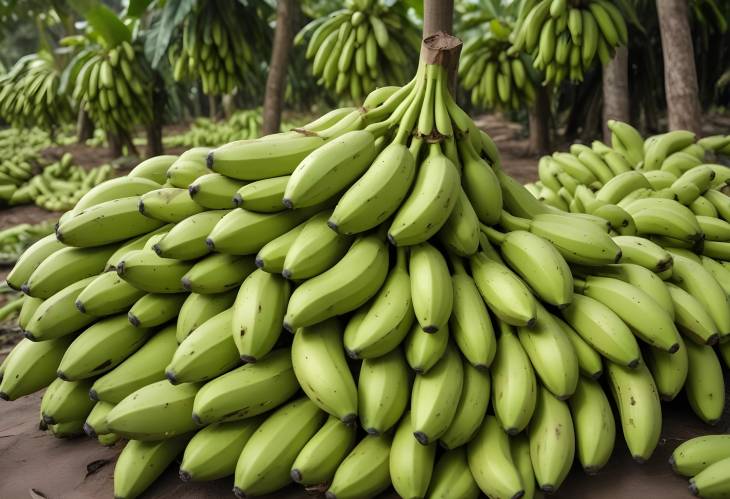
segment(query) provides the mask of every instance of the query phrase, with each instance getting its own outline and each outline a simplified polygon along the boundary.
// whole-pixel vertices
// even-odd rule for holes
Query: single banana
[[[109,430],[106,420],[106,416],[111,410],[115,404],[103,401],[93,402],[93,407],[86,418],[84,425],[84,431],[89,437],[94,438],[105,435],[112,435]],[[88,399],[88,391],[84,394]]]
[[[23,325],[26,337],[34,341],[44,341],[69,335],[88,325],[94,321],[94,317],[81,312],[75,305],[78,296],[90,283],[94,281],[96,277],[88,277],[66,287],[40,303],[27,322]]]
[[[239,287],[246,277],[257,269],[253,258],[222,254],[212,254],[195,263],[191,268],[180,280],[187,291],[204,294],[213,294],[222,293]]]
[[[563,332],[568,338],[572,344],[577,358],[580,372],[585,376],[592,379],[597,379],[601,376],[603,369],[601,355],[587,342],[569,325],[558,316],[553,315],[553,319],[559,325]]]
[[[358,407],[361,426],[370,434],[374,435],[383,434],[393,427],[402,416],[408,404],[411,382],[406,362],[399,348],[376,358],[363,360],[358,379]]]
[[[286,279],[301,280],[312,278],[326,271],[342,259],[352,243],[352,238],[338,234],[329,228],[327,224],[331,212],[327,210],[319,213],[305,222],[302,230],[289,247],[285,259],[282,274]]]
[[[467,459],[466,449],[462,447],[456,449],[444,452],[437,461],[433,472],[427,497],[430,499],[478,499],[480,490],[471,473]]]
[[[670,457],[669,461],[674,471],[683,476],[690,477],[696,475],[708,466],[726,458],[730,457],[730,435],[724,434],[720,435],[705,435],[693,438],[686,441],[681,444],[675,449]]]
[[[389,461],[391,446],[391,437],[387,435],[378,436],[368,435],[361,440],[340,464],[326,493],[326,499],[355,499],[363,497],[374,497],[386,490],[391,484]]]
[[[285,210],[286,208],[282,201],[286,187],[291,176],[287,175],[285,176],[268,178],[247,184],[239,188],[232,198],[233,205],[249,211],[261,213],[276,213]]]
[[[304,223],[299,225],[279,236],[274,238],[263,246],[258,253],[255,258],[256,265],[267,272],[272,273],[281,273],[283,270],[284,263],[288,250],[293,242],[304,228]]]
[[[719,498],[727,496],[730,492],[730,456],[714,463],[706,468],[690,479],[690,483],[689,488],[691,493],[696,496],[711,498],[715,497]]]
[[[312,437],[300,451],[291,467],[290,476],[296,482],[306,486],[322,485],[331,482],[338,467],[355,445],[356,433],[354,428],[343,423],[331,415],[324,424]]]
[[[236,289],[228,292],[217,294],[203,294],[191,293],[185,300],[178,314],[176,326],[176,332],[177,342],[180,343],[199,326],[209,319],[232,306],[237,295]]]
[[[156,441],[148,441],[130,440],[120,454],[115,465],[114,474],[114,496],[118,498],[133,498],[138,496],[148,488],[167,468],[172,462],[183,450],[190,439],[190,435],[183,435],[173,438]]]
[[[722,416],[725,404],[725,386],[721,364],[713,348],[708,346],[697,345],[687,340],[686,345],[688,360],[688,370],[685,389],[690,405],[695,413],[704,421],[709,424],[716,424]]]
[[[66,248],[64,244],[56,239],[55,234],[49,234],[34,243],[22,253],[5,280],[12,289],[19,290],[26,283],[38,265],[39,265],[51,255],[61,249]]]
[[[681,391],[685,384],[688,373],[688,354],[685,340],[680,339],[680,349],[676,352],[672,354],[652,347],[648,348],[645,355],[645,361],[654,379],[660,396],[663,401],[673,400]]]
[[[599,383],[592,379],[581,377],[574,394],[568,401],[575,430],[576,443],[578,458],[584,470],[591,475],[600,471],[607,463],[614,449],[616,430],[614,417],[607,397]]]
[[[469,364],[464,363],[464,376],[462,392],[455,415],[448,429],[440,438],[441,445],[448,449],[453,449],[466,444],[472,439],[481,425],[486,414],[491,388],[491,380],[488,372],[478,370]]]
[[[187,189],[171,187],[150,191],[142,195],[139,199],[138,209],[143,215],[152,219],[159,220],[168,223],[177,223],[193,215],[203,212],[205,209],[192,199]],[[232,201],[226,208],[231,208]]]
[[[224,209],[228,209],[234,207],[234,197],[239,189],[244,186],[244,183],[217,173],[210,173],[197,178],[188,189],[190,196],[195,203],[207,209],[215,210]]]
[[[660,273],[672,267],[673,261],[671,254],[655,243],[643,237],[623,235],[613,237],[614,242],[621,248],[621,258],[618,263],[631,263],[640,265],[656,273]]]
[[[75,305],[82,313],[97,317],[101,317],[127,311],[136,301],[142,297],[145,293],[123,280],[114,272],[105,272],[93,279],[78,295]]]
[[[232,210],[211,210],[192,215],[180,221],[152,247],[160,257],[181,260],[193,260],[207,255],[211,250],[206,243],[208,237],[217,225]]]
[[[414,439],[411,414],[406,412],[396,430],[393,438],[389,457],[390,479],[397,494],[402,497],[424,497],[428,489],[433,471],[436,447],[435,441],[425,445]]]
[[[150,293],[180,293],[186,291],[181,281],[182,277],[192,268],[194,262],[186,262],[170,258],[162,258],[150,250],[137,250],[126,254],[117,265],[117,273],[126,281],[138,288]]]
[[[178,316],[180,310],[187,297],[185,294],[157,294],[151,293],[143,296],[133,304],[127,315],[129,321],[133,326],[141,328],[150,328],[162,325]]]
[[[85,420],[91,411],[94,405],[94,401],[90,400],[88,396],[88,391],[91,385],[91,380],[71,381],[66,381],[58,378],[49,385],[42,398],[40,406],[41,414],[43,420],[46,424],[51,425],[70,422],[82,419]]]
[[[178,158],[178,156],[172,155],[160,155],[145,160],[141,162],[130,171],[126,177],[141,178],[151,180],[159,185],[163,184],[167,181],[166,173],[169,168]]]
[[[446,324],[451,314],[453,306],[453,288],[450,281],[449,271],[445,260],[440,251],[426,242],[410,248],[409,271],[411,278],[411,293],[416,319],[426,333],[434,333]]]

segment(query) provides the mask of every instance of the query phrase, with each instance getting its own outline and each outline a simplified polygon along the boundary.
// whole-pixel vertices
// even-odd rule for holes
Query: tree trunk
[[[147,146],[145,151],[148,158],[155,156],[162,155],[164,151],[162,140],[162,133],[164,106],[166,99],[164,82],[158,72],[155,75],[155,90],[153,96],[153,114],[152,121],[146,125]]]
[[[536,89],[535,101],[529,110],[529,153],[535,155],[542,155],[549,154],[550,150],[550,108],[548,92],[545,87],[538,85]]]
[[[225,119],[229,119],[232,115],[234,111],[235,105],[233,94],[224,94],[221,99],[221,104],[223,112]]]
[[[700,133],[700,107],[698,93],[698,85],[689,20],[687,0],[662,0],[656,2],[661,34],[662,47],[665,77],[665,89],[667,104],[669,130],[684,129]]]
[[[630,122],[630,103],[628,73],[628,50],[625,46],[617,48],[615,56],[609,64],[603,67],[603,138],[606,143],[610,143],[610,131],[607,126],[607,121],[611,119],[626,122]]]
[[[77,121],[77,142],[82,143],[89,139],[93,137],[94,129],[94,125],[89,116],[87,112],[81,107],[79,110]]]
[[[110,131],[106,132],[107,137],[107,141],[109,145],[111,154],[112,154],[112,158],[118,158],[122,156],[122,142],[120,136]]]
[[[297,4],[295,0],[278,0],[277,7],[276,27],[274,37],[271,60],[266,86],[263,110],[263,123],[262,132],[264,136],[280,131],[283,99],[286,82],[288,60],[292,45],[293,38],[295,11]]]
[[[217,120],[217,101],[216,96],[211,94],[212,95],[208,95],[208,106],[209,118],[212,120]]]
[[[440,31],[448,34],[452,34],[453,28],[453,0],[424,0],[424,17],[423,38],[426,38]]]

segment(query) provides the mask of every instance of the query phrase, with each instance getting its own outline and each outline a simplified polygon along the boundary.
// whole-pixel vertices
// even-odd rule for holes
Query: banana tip
[[[76,308],[82,313],[86,313],[86,310],[83,302],[79,300],[76,300],[75,303]]]
[[[212,238],[206,238],[206,239],[205,243],[209,250],[214,251],[215,249],[215,244]]]
[[[123,260],[116,265],[116,269],[117,273],[119,276],[123,276],[125,271],[125,263]]]
[[[207,156],[206,159],[206,164],[207,168],[212,169],[213,169],[214,161],[214,151],[210,151]]]
[[[192,478],[191,474],[188,472],[180,468],[179,473],[179,477],[183,482],[187,482],[191,480]]]
[[[524,496],[525,492],[524,490],[520,490],[513,495],[511,499],[520,499]]]
[[[284,198],[282,201],[283,205],[288,209],[294,209],[294,205],[291,199],[287,198]]]
[[[264,266],[264,260],[258,256],[255,259],[255,264],[257,267],[258,268],[262,269]]]
[[[128,315],[128,319],[130,323],[131,324],[135,327],[139,327],[140,323],[140,321],[136,316],[131,313],[133,312],[129,312]]]
[[[694,496],[699,496],[699,490],[695,483],[693,479],[692,478],[689,482],[689,489],[690,493]]]
[[[389,232],[387,235],[387,238],[390,244],[397,246],[397,243],[394,236]]]
[[[540,486],[540,490],[541,490],[547,494],[551,494],[555,491],[555,487],[553,485],[549,484],[544,484]],[[524,495],[524,490],[523,493]]]
[[[181,279],[181,283],[183,287],[186,291],[192,291],[192,284],[189,277],[185,276]]]
[[[241,355],[240,358],[242,362],[247,363],[255,363],[257,362],[257,358],[255,356],[249,355]]]
[[[89,391],[89,398],[94,401],[99,401],[99,398],[97,393],[95,389],[93,388],[92,387]]]
[[[0,399],[4,400],[5,401],[9,401],[10,399],[10,397],[4,392],[0,392]]]
[[[353,424],[356,420],[358,415],[354,413],[350,413],[345,415],[341,418],[341,420],[344,424],[349,425]]]
[[[675,455],[670,455],[668,462],[671,467],[675,472],[676,470],[676,462],[674,456]]]
[[[200,416],[193,412],[192,415],[192,420],[198,425],[202,425],[203,423],[202,418],[201,420]]]
[[[358,352],[355,351],[347,348],[345,348],[345,351],[348,357],[352,359],[358,359],[359,357]]]
[[[26,330],[25,332],[24,330],[24,336],[28,339],[32,341],[35,341],[35,337],[34,336],[31,332]]]
[[[301,482],[302,478],[301,472],[297,469],[292,469],[290,473],[290,475],[293,481],[299,483]]]
[[[585,467],[584,466],[584,471],[587,475],[592,476],[596,475],[598,473],[599,469],[595,467],[589,466]]]
[[[680,348],[678,343],[674,343],[676,344],[671,345],[667,351],[671,354],[676,353],[679,349]]]
[[[140,200],[138,206],[138,211],[143,214],[144,214],[145,210],[144,203],[142,200]]]
[[[64,372],[59,370],[56,374],[57,374],[57,377],[65,381],[69,381],[69,380],[65,374]]]
[[[234,495],[239,499],[244,499],[247,497],[244,491],[237,487],[234,487],[233,490]]]
[[[537,318],[536,317],[532,317],[534,318],[531,318],[527,321],[526,326],[529,329],[531,329],[535,327],[537,322]]]
[[[292,331],[293,333],[293,328],[291,324],[286,321],[284,321],[283,326],[283,328],[291,333]]]
[[[159,256],[163,256],[161,255],[162,251],[160,245],[157,243],[152,246],[152,250]]]
[[[380,435],[380,431],[376,429],[371,427],[372,428],[368,428],[365,430],[369,435],[376,436]]]
[[[97,438],[97,435],[93,428],[88,423],[84,423],[83,428],[84,432],[91,438]]]
[[[189,186],[188,191],[190,196],[193,197],[200,191],[200,186],[196,184],[194,184]]]
[[[334,231],[338,233],[339,233],[338,226],[336,222],[331,218],[327,221],[327,226]]]
[[[23,283],[25,284],[22,284],[20,289],[24,294],[29,295],[30,293],[30,288],[28,284],[27,283]]]
[[[58,226],[55,230],[56,239],[61,242],[63,242],[63,235]]]
[[[619,249],[616,254],[616,256],[614,260],[614,264],[615,263],[621,262],[620,261],[622,257],[622,251],[623,250]]]
[[[429,440],[428,436],[424,433],[419,431],[417,431],[413,433],[417,441],[422,445],[427,445],[429,444]]]
[[[238,193],[237,193],[233,196],[232,201],[234,207],[239,207],[241,206],[243,201],[242,196]]]
[[[718,333],[716,333],[709,336],[706,341],[706,345],[711,346],[715,345],[719,342],[720,336]]]
[[[288,280],[291,279],[292,273],[290,269],[286,269],[286,268],[282,270],[282,276],[286,279]]]
[[[634,369],[638,367],[640,362],[640,360],[639,359],[635,359],[630,362],[629,362],[627,367],[631,368],[629,369]]]
[[[44,414],[42,416],[43,421],[48,425],[52,425],[56,424],[55,419],[51,416]]]
[[[170,383],[174,385],[178,384],[175,373],[171,370],[167,370],[165,373],[166,378],[168,379]]]
[[[646,461],[647,460],[643,457],[639,455],[636,455],[632,456],[635,462],[636,462],[639,464],[644,464]]]
[[[439,328],[437,325],[429,325],[422,327],[422,330],[427,333],[432,334],[438,332]]]
[[[510,436],[515,436],[519,434],[520,432],[521,431],[517,428],[509,428],[505,429],[505,433],[506,433]]]

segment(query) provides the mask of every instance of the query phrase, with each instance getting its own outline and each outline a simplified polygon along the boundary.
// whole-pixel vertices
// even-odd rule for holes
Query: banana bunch
[[[622,12],[612,1],[606,0],[528,0],[522,4],[515,29],[511,51],[518,53],[523,51],[532,55],[534,67],[544,73],[544,84],[558,84],[567,78],[574,82],[583,80],[584,73],[589,70],[598,58],[601,65],[606,65],[612,58],[616,47],[628,45],[628,29]]]
[[[55,222],[47,221],[34,224],[29,224],[25,223],[4,229],[0,231],[0,265],[9,266],[14,265],[25,250],[39,239],[53,233]]]
[[[347,0],[344,8],[312,21],[296,36],[295,43],[300,44],[307,40],[306,58],[312,60],[312,74],[319,79],[318,83],[340,95],[349,95],[354,102],[360,102],[363,96],[369,93],[378,86],[403,83],[412,69],[409,62],[417,59],[417,50],[420,45],[419,31],[407,15],[406,9],[401,2],[384,2],[380,0]]]
[[[703,257],[677,246],[666,250],[648,238],[613,234],[610,220],[600,214],[562,212],[540,201],[503,171],[495,144],[451,98],[444,67],[423,61],[414,79],[404,86],[370,92],[363,107],[337,109],[300,128],[270,136],[147,159],[125,176],[96,185],[60,218],[55,233],[30,246],[7,277],[8,285],[25,293],[17,318],[26,335],[0,366],[0,399],[13,400],[47,387],[39,408],[43,425],[59,438],[84,432],[104,445],[128,439],[115,467],[114,496],[137,497],[181,454],[180,479],[191,482],[231,477],[237,497],[265,495],[295,482],[333,498],[373,497],[392,486],[401,497],[524,497],[560,490],[575,459],[591,474],[601,469],[613,453],[619,425],[633,459],[649,460],[659,441],[662,422],[661,401],[684,391],[692,409],[706,422],[717,422],[724,409],[725,386],[720,361],[729,361],[730,314],[723,259]],[[713,465],[695,476],[692,487],[702,493],[723,490],[723,466]],[[455,40],[445,35],[424,46],[444,60]],[[707,221],[701,232],[723,234],[722,224]],[[646,206],[625,209],[638,223]],[[698,232],[687,232],[685,242],[696,243]],[[709,196],[725,210],[724,198]],[[619,408],[615,419],[610,400]]]
[[[72,83],[73,87],[72,97],[88,111],[93,121],[103,129],[117,133],[126,133],[137,124],[145,124],[153,121],[153,92],[152,71],[142,53],[142,47],[124,40],[119,46],[105,47],[93,45],[81,51],[74,60],[75,77]]]
[[[695,438],[684,442],[676,448],[670,458],[670,463],[675,472],[682,476],[690,477],[689,488],[693,495],[701,497],[720,497],[727,494],[730,489],[730,473],[727,468],[730,464],[730,440],[727,435],[708,435]]]
[[[51,53],[42,51],[21,57],[8,72],[0,76],[0,116],[6,122],[17,128],[28,128],[36,126],[46,130],[54,130],[58,125],[72,121],[74,115],[69,97],[60,91],[61,69]]]
[[[517,110],[534,99],[535,93],[534,85],[528,67],[530,63],[526,64],[521,53],[509,51],[510,45],[509,38],[512,28],[497,20],[489,21],[489,30],[466,42],[460,61],[459,74],[463,87],[471,92],[471,101],[476,106]]]
[[[250,85],[261,84],[261,73],[257,54],[269,43],[270,33],[262,30],[260,19],[262,7],[255,2],[229,2],[225,0],[197,1],[190,14],[185,17],[180,30],[181,34],[169,49],[168,56],[173,69],[173,77],[177,81],[189,78],[200,78],[203,92],[208,95],[229,94],[236,88],[243,89]]]

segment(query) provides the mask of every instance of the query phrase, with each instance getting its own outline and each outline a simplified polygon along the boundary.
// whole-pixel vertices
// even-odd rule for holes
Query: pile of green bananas
[[[167,146],[175,147],[184,146],[188,147],[215,146],[238,140],[242,140],[258,138],[261,134],[262,120],[261,109],[239,110],[233,113],[230,118],[224,121],[216,121],[203,117],[197,118],[187,132],[175,136],[165,137],[164,142]]]
[[[512,51],[518,53],[523,51],[532,54],[534,67],[544,72],[544,84],[558,84],[567,77],[572,81],[582,81],[584,73],[594,64],[597,56],[603,66],[612,59],[615,48],[628,44],[628,29],[621,10],[610,0],[526,0],[521,7],[515,30]]]
[[[529,67],[530,62],[525,63],[523,54],[509,51],[510,46],[509,37],[511,31],[508,26],[496,20],[492,20],[487,31],[466,42],[462,54],[459,70],[462,86],[471,92],[471,101],[473,105],[488,108],[499,108],[516,110],[533,101],[535,94],[535,90]]]
[[[407,15],[403,2],[387,3],[380,0],[348,0],[344,8],[309,23],[297,36],[296,43],[301,43],[308,37],[306,57],[313,60],[312,73],[319,78],[319,83],[341,95],[348,95],[356,102],[379,85],[404,83],[412,68],[408,63],[417,59],[417,51],[420,45],[419,30]]]
[[[73,164],[73,158],[71,154],[65,153],[60,160],[43,166],[41,172],[35,175],[28,170],[27,178],[22,181],[18,181],[0,184],[0,199],[11,206],[32,203],[49,211],[64,211],[73,207],[83,195],[96,185],[105,181],[111,177],[113,172],[112,166],[108,164],[99,166],[87,171],[80,166]]]
[[[146,124],[153,120],[153,87],[151,70],[143,54],[136,52],[141,49],[124,40],[119,46],[107,47],[93,45],[82,51],[74,60],[75,75],[73,94],[74,99],[82,104],[93,120],[102,129],[118,133],[130,131],[136,124]]]
[[[52,54],[42,51],[21,57],[7,73],[0,76],[0,116],[6,122],[17,128],[32,127],[36,126],[48,130],[53,129],[73,119],[72,107],[69,98],[58,91],[61,77],[61,68],[56,67],[56,62]]]
[[[129,175],[97,185],[60,219],[56,232],[29,248],[6,280],[26,294],[18,319],[27,336],[1,365],[0,397],[11,401],[47,386],[41,402],[42,425],[60,438],[85,432],[103,444],[129,439],[115,464],[115,497],[137,497],[181,452],[180,478],[190,482],[232,477],[237,497],[261,496],[296,482],[333,499],[373,497],[392,485],[401,497],[528,497],[560,489],[576,457],[584,469],[597,473],[611,456],[620,426],[632,457],[646,461],[658,445],[662,424],[661,398],[670,400],[682,391],[703,421],[718,421],[726,401],[721,361],[730,362],[730,330],[726,258],[707,258],[675,246],[668,250],[641,236],[619,235],[601,215],[563,212],[541,202],[503,171],[495,144],[451,98],[442,67],[423,63],[412,81],[402,87],[384,87],[369,94],[362,107],[337,109],[297,130],[143,161]],[[727,452],[677,453],[674,463],[690,475],[718,460],[693,478],[692,489],[701,496],[729,490]],[[717,218],[689,233],[670,233],[681,244],[728,235],[727,222]],[[730,220],[730,198],[711,188],[713,204],[722,218]],[[635,151],[628,137],[620,137],[626,152]],[[652,145],[670,154],[661,138]],[[610,400],[620,409],[615,420]]]
[[[204,94],[229,94],[236,88],[257,82],[260,78],[259,60],[255,54],[261,50],[270,35],[262,31],[259,11],[261,2],[231,2],[227,0],[214,0],[210,1],[197,1],[191,13],[185,17],[181,30],[181,35],[167,53],[173,68],[174,79],[178,81],[188,78],[200,78]]]
[[[35,242],[43,237],[53,233],[55,222],[47,221],[36,224],[20,224],[0,231],[0,265],[6,266],[10,266],[14,265],[25,250]]]

